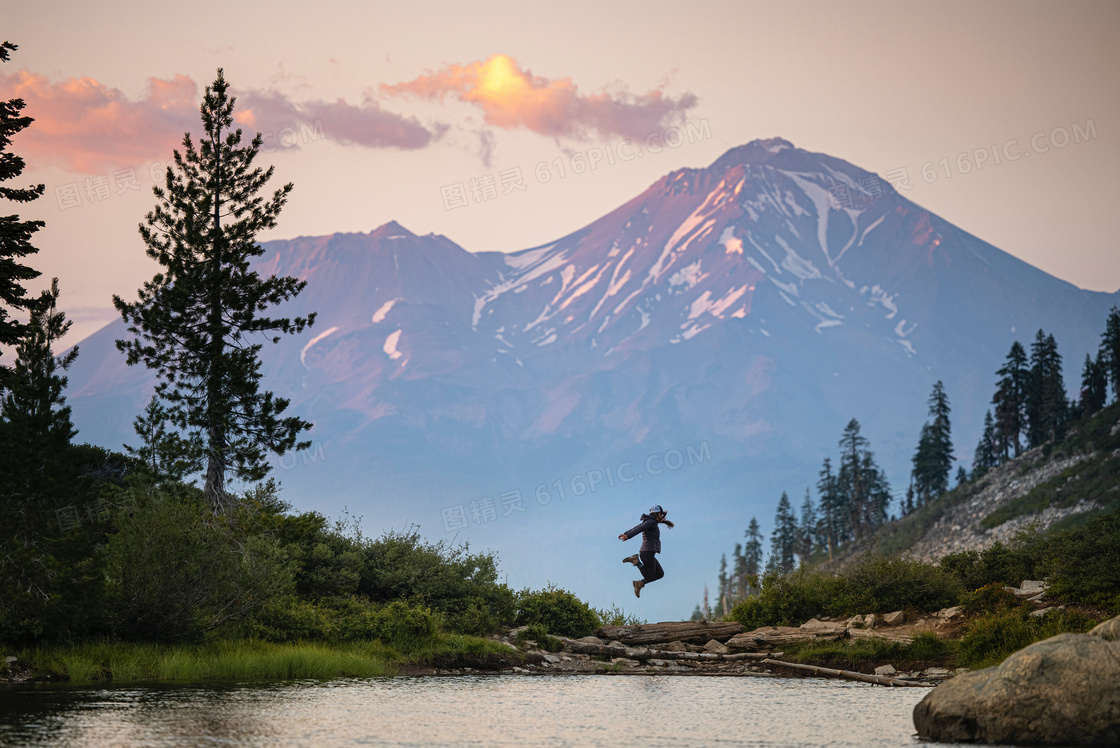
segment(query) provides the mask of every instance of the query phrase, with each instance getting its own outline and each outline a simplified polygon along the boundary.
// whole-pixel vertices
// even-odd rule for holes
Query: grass
[[[1035,642],[1046,639],[1061,633],[1087,633],[1095,624],[1095,620],[1076,612],[1054,611],[1042,617],[1030,616],[1026,608],[1021,608],[983,616],[970,623],[958,645],[958,660],[961,665],[975,669],[998,665],[1013,653]]]
[[[29,649],[18,653],[20,664],[28,664],[39,674],[52,673],[76,683],[151,681],[174,682],[227,681],[256,681],[306,679],[324,680],[339,677],[375,677],[393,675],[400,665],[424,665],[452,661],[475,661],[498,655],[521,656],[496,641],[457,634],[443,634],[404,652],[376,641],[329,645],[315,642],[275,643],[253,640],[224,641],[193,645],[168,645],[107,642]]]
[[[802,647],[794,651],[787,651],[786,658],[797,662],[841,669],[859,670],[861,666],[887,661],[901,670],[923,669],[935,665],[950,664],[956,651],[956,643],[940,639],[934,633],[922,633],[917,636],[911,644],[905,644],[878,639],[861,639],[850,642],[841,641],[817,642]]]

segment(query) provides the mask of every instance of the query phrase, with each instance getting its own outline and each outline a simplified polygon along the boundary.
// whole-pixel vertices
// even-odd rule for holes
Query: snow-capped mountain
[[[336,512],[344,503],[378,527],[419,521],[434,536],[452,527],[444,510],[461,505],[466,523],[453,522],[460,535],[512,553],[515,579],[549,543],[519,537],[539,524],[581,519],[568,533],[605,532],[595,521],[627,516],[656,500],[693,513],[694,523],[677,538],[722,549],[737,541],[752,513],[767,525],[781,490],[799,498],[849,419],[856,417],[897,487],[903,486],[933,381],[944,380],[952,402],[958,455],[971,455],[1000,361],[1015,338],[1027,343],[1041,326],[1057,337],[1072,385],[1086,351],[1095,350],[1107,311],[1120,296],[1082,290],[1035,269],[922,209],[885,180],[848,163],[774,138],[731,149],[708,168],[677,170],[593,223],[547,245],[510,254],[468,252],[443,236],[418,236],[392,222],[372,232],[269,242],[257,270],[299,276],[309,283],[290,311],[318,311],[318,322],[308,334],[263,349],[266,384],[314,424],[312,454],[277,460],[278,476],[297,505]],[[69,399],[81,437],[113,448],[134,440],[130,424],[151,393],[146,371],[127,368],[112,342],[126,333],[118,321],[85,341],[70,375]],[[698,459],[677,470],[643,473],[646,458],[675,451]],[[586,484],[597,470],[600,480],[594,493],[571,495],[574,476]],[[623,461],[651,480],[616,482]],[[495,498],[521,490],[525,512]],[[554,569],[554,582],[580,572]],[[707,575],[717,559],[697,558]]]

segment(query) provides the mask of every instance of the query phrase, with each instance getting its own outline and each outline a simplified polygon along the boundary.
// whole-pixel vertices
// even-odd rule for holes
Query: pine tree
[[[1083,365],[1081,390],[1080,395],[1080,410],[1083,415],[1090,416],[1098,412],[1105,406],[1108,396],[1108,368],[1100,352],[1095,361],[1087,354]]]
[[[157,397],[153,396],[143,412],[134,421],[134,431],[140,437],[141,445],[136,448],[124,444],[125,451],[141,463],[151,479],[157,482],[183,480],[184,476],[197,470],[200,462],[200,456],[191,452],[191,445],[183,440],[177,432],[168,429],[168,413]]]
[[[39,276],[39,272],[20,264],[20,260],[39,251],[30,243],[31,236],[46,224],[42,221],[21,221],[18,215],[0,215],[0,345],[11,346],[17,345],[27,328],[9,313],[14,310],[27,311],[34,302],[22,284]],[[28,127],[34,120],[21,114],[26,102],[17,98],[0,102],[0,183],[16,178],[24,171],[25,160],[7,151],[13,136]],[[18,203],[27,203],[40,197],[46,188],[42,183],[26,188],[0,187],[0,198]],[[19,48],[7,41],[0,43],[0,61],[7,62],[11,53]],[[0,391],[4,389],[6,379],[10,372],[7,366],[0,365]]]
[[[963,485],[968,481],[968,473],[963,465],[958,467],[958,470],[956,476],[956,483],[955,488],[959,488]]]
[[[266,451],[279,455],[310,445],[297,439],[311,424],[297,417],[282,417],[289,401],[260,390],[260,340],[280,341],[279,334],[296,334],[314,322],[314,314],[293,319],[258,316],[261,311],[295,297],[307,283],[292,277],[260,277],[248,263],[264,251],[254,240],[259,232],[273,227],[293,185],[287,184],[266,200],[259,194],[274,172],[252,167],[263,139],[259,133],[244,147],[241,129],[231,130],[235,100],[227,95],[228,87],[220,68],[216,80],[206,89],[201,111],[205,133],[197,150],[188,132],[183,139],[184,153],[174,152],[174,167],[168,167],[164,187],[153,188],[158,202],[139,229],[149,256],[165,268],[139,290],[139,301],[129,304],[114,295],[114,303],[135,338],[116,342],[130,366],[141,362],[158,373],[157,393],[166,404],[170,421],[184,432],[191,449],[206,455],[205,495],[214,512],[224,511],[232,501],[226,491],[227,471],[244,480],[261,480],[267,474]]]
[[[985,416],[983,433],[974,453],[973,466],[973,477],[977,478],[983,475],[998,464],[997,460],[995,440],[995,428],[990,409]]]
[[[1025,425],[1025,411],[1029,377],[1026,352],[1022,345],[1017,341],[1012,344],[1004,365],[996,373],[1000,378],[997,383],[997,390],[992,400],[995,418],[995,443],[997,456],[1000,460],[1020,456],[1022,449],[1021,439]]]
[[[1032,345],[1028,385],[1025,410],[1027,423],[1028,441],[1031,447],[1038,446],[1049,440],[1056,439],[1063,433],[1067,417],[1067,399],[1062,372],[1062,361],[1053,335],[1047,335],[1040,328]]]
[[[59,529],[71,530],[76,477],[71,456],[71,441],[75,433],[63,392],[68,381],[64,374],[77,356],[77,347],[57,357],[54,352],[71,325],[57,307],[59,292],[56,278],[49,289],[32,302],[30,319],[18,346],[16,362],[8,377],[8,388],[0,405],[0,449],[3,453],[3,492],[0,496],[0,622],[0,640],[38,636],[46,627],[63,625],[59,605],[80,601],[81,593],[67,587],[80,573],[81,559],[66,558],[77,545],[59,537]],[[75,518],[73,526],[78,527],[81,519]],[[57,516],[59,527],[51,527]]]
[[[847,535],[858,541],[865,531],[864,517],[866,513],[865,503],[868,495],[868,488],[863,468],[862,456],[868,445],[868,440],[860,434],[860,425],[856,419],[852,419],[846,427],[840,441],[841,457],[836,483],[838,505],[842,514]]]
[[[938,381],[934,386],[929,399],[929,415],[932,420],[923,426],[917,449],[913,458],[913,483],[919,503],[924,505],[933,498],[948,490],[949,475],[953,461],[949,401],[942,382]]]
[[[1120,309],[1114,306],[1110,311],[1106,321],[1106,328],[1102,338],[1099,360],[1103,363],[1106,368],[1108,377],[1112,384],[1114,397],[1120,400]]]
[[[764,539],[760,531],[759,524],[756,518],[752,516],[746,534],[746,542],[744,546],[744,555],[745,570],[748,582],[746,591],[747,595],[753,594],[752,585],[752,580],[756,580],[763,569],[763,545]]]
[[[732,601],[737,602],[746,596],[746,566],[745,559],[741,545],[737,543],[735,545],[733,559],[733,571],[730,583],[732,594]]]
[[[806,488],[805,496],[801,510],[801,519],[799,528],[797,553],[803,566],[809,563],[813,552],[817,544],[818,519],[809,488]]]
[[[786,572],[792,571],[794,567],[794,560],[797,532],[797,520],[787,494],[783,492],[777,507],[774,530],[771,540],[771,567]]]
[[[833,560],[833,553],[842,537],[841,511],[835,477],[832,473],[830,457],[824,457],[822,468],[818,475],[817,487],[819,500],[821,531],[828,554],[829,562]]]
[[[715,611],[716,618],[722,617],[730,608],[730,588],[729,579],[727,573],[727,563],[726,554],[721,554],[721,558],[718,579],[718,596]]]

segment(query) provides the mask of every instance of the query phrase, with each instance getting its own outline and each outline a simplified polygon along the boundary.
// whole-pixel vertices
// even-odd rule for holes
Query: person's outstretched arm
[[[644,521],[638,525],[624,533],[619,535],[619,539],[624,540],[628,540],[657,525],[657,521],[651,519]]]

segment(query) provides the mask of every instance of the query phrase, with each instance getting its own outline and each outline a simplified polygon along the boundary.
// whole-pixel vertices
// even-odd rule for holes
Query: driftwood
[[[713,639],[722,642],[743,630],[741,624],[733,622],[728,623],[701,621],[666,622],[625,626],[603,626],[595,633],[599,638],[619,640],[626,644],[645,644],[666,643],[675,641],[703,643]]]
[[[912,642],[914,638],[912,634],[902,633],[897,633],[881,630],[850,628],[847,632],[849,637],[854,640],[863,639],[882,639],[887,641],[908,644]]]
[[[748,632],[738,633],[725,642],[729,648],[756,651],[767,650],[790,645],[807,644],[817,641],[829,641],[843,638],[847,632],[843,628],[813,629],[798,627],[764,627]]]
[[[753,653],[723,654],[703,652],[692,652],[670,651],[642,648],[621,647],[588,643],[562,637],[558,637],[569,651],[580,654],[602,655],[640,660],[660,659],[669,660],[702,661],[712,662],[721,661],[763,660],[774,653]]]
[[[796,663],[791,663],[767,658],[761,661],[760,664],[787,667],[806,671],[826,677],[841,678],[883,685],[909,687],[929,687],[924,684],[882,676],[865,674],[852,671],[840,670]]]

